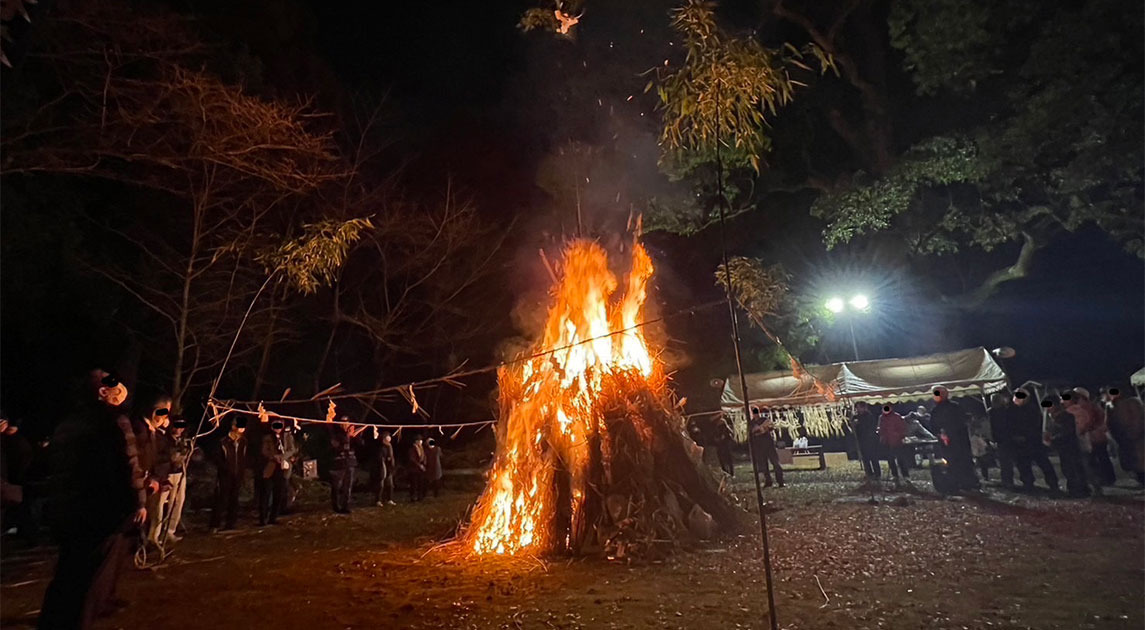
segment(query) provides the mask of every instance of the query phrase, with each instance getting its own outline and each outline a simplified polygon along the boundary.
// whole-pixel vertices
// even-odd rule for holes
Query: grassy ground
[[[270,528],[255,528],[249,516],[235,534],[206,536],[204,512],[189,515],[191,532],[168,561],[157,569],[129,572],[119,589],[132,605],[102,623],[101,628],[259,628],[315,630],[333,628],[764,628],[768,606],[757,528],[701,550],[678,554],[666,562],[628,565],[593,559],[464,560],[455,554],[427,550],[451,532],[481,488],[477,481],[456,483],[438,499],[384,508],[364,507],[347,516],[329,514],[319,486],[314,488],[299,513]],[[1141,494],[1126,483],[1103,499],[1065,500],[988,490],[980,497],[941,499],[921,480],[914,490],[860,489],[854,465],[839,470],[790,473],[788,488],[767,490],[772,509],[768,521],[775,571],[776,606],[782,628],[1142,628],[1145,624],[1145,514]],[[51,549],[21,550],[6,544],[3,555],[0,624],[5,628],[31,627],[54,562]],[[750,480],[741,477],[736,488],[739,501],[754,510]]]

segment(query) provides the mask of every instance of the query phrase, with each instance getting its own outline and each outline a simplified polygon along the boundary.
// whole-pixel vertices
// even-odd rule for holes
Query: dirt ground
[[[441,498],[384,508],[363,507],[346,516],[330,514],[317,483],[299,512],[268,528],[255,528],[249,514],[236,533],[207,536],[205,511],[188,515],[190,532],[173,556],[157,569],[130,571],[119,587],[131,606],[102,622],[101,628],[251,628],[319,630],[329,628],[766,628],[767,600],[758,529],[655,563],[623,563],[594,559],[461,559],[457,554],[430,550],[453,530],[480,490],[480,481],[454,479]],[[767,490],[778,618],[782,628],[1063,628],[1142,628],[1145,624],[1145,515],[1142,494],[1128,481],[1102,499],[1071,500],[1022,495],[991,487],[980,497],[942,499],[924,481],[905,492],[860,489],[857,465],[829,471],[790,473],[788,488]],[[28,550],[5,544],[0,579],[0,624],[5,628],[32,627],[55,559],[51,548]],[[749,474],[741,473],[736,490],[741,504],[754,510]]]

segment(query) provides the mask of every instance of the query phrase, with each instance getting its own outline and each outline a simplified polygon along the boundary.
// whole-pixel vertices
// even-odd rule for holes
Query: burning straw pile
[[[631,267],[621,292],[604,250],[593,242],[577,240],[566,248],[537,357],[502,368],[499,374],[500,408],[497,451],[487,488],[477,504],[463,542],[477,554],[514,554],[520,552],[600,552],[614,558],[643,554],[705,536],[707,529],[730,529],[737,526],[737,512],[718,491],[717,485],[694,454],[658,359],[649,352],[641,324],[647,284],[653,270],[650,258],[638,243],[633,247]]]

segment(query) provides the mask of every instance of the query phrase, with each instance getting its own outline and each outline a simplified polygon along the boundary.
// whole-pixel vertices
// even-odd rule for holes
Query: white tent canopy
[[[746,375],[751,405],[779,408],[820,406],[842,401],[868,400],[879,402],[901,402],[929,399],[934,386],[943,385],[951,391],[952,396],[991,394],[1007,387],[1006,375],[988,351],[981,347],[920,357],[837,363],[823,366],[808,366],[807,370],[819,380],[818,386],[809,375],[796,375],[789,370]],[[739,415],[743,408],[743,395],[738,376],[726,379],[720,406],[731,415]]]
[[[1145,366],[1131,376],[1131,382],[1132,386],[1137,387],[1141,387],[1145,386]]]

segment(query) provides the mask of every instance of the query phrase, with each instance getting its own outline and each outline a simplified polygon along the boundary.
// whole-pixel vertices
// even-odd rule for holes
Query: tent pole
[[[731,276],[727,250],[725,219],[725,207],[726,201],[723,188],[722,163],[720,148],[720,130],[717,122],[715,153],[717,165],[717,185],[722,261],[724,273],[726,299],[731,323],[734,354],[741,390],[748,435],[747,443],[754,479],[762,545],[768,605],[769,625],[772,630],[778,630],[768,532],[764,499],[759,479],[759,469],[752,446],[750,398],[742,363],[738,318],[733,299]],[[720,102],[718,88],[715,94],[715,103],[718,122]]]

